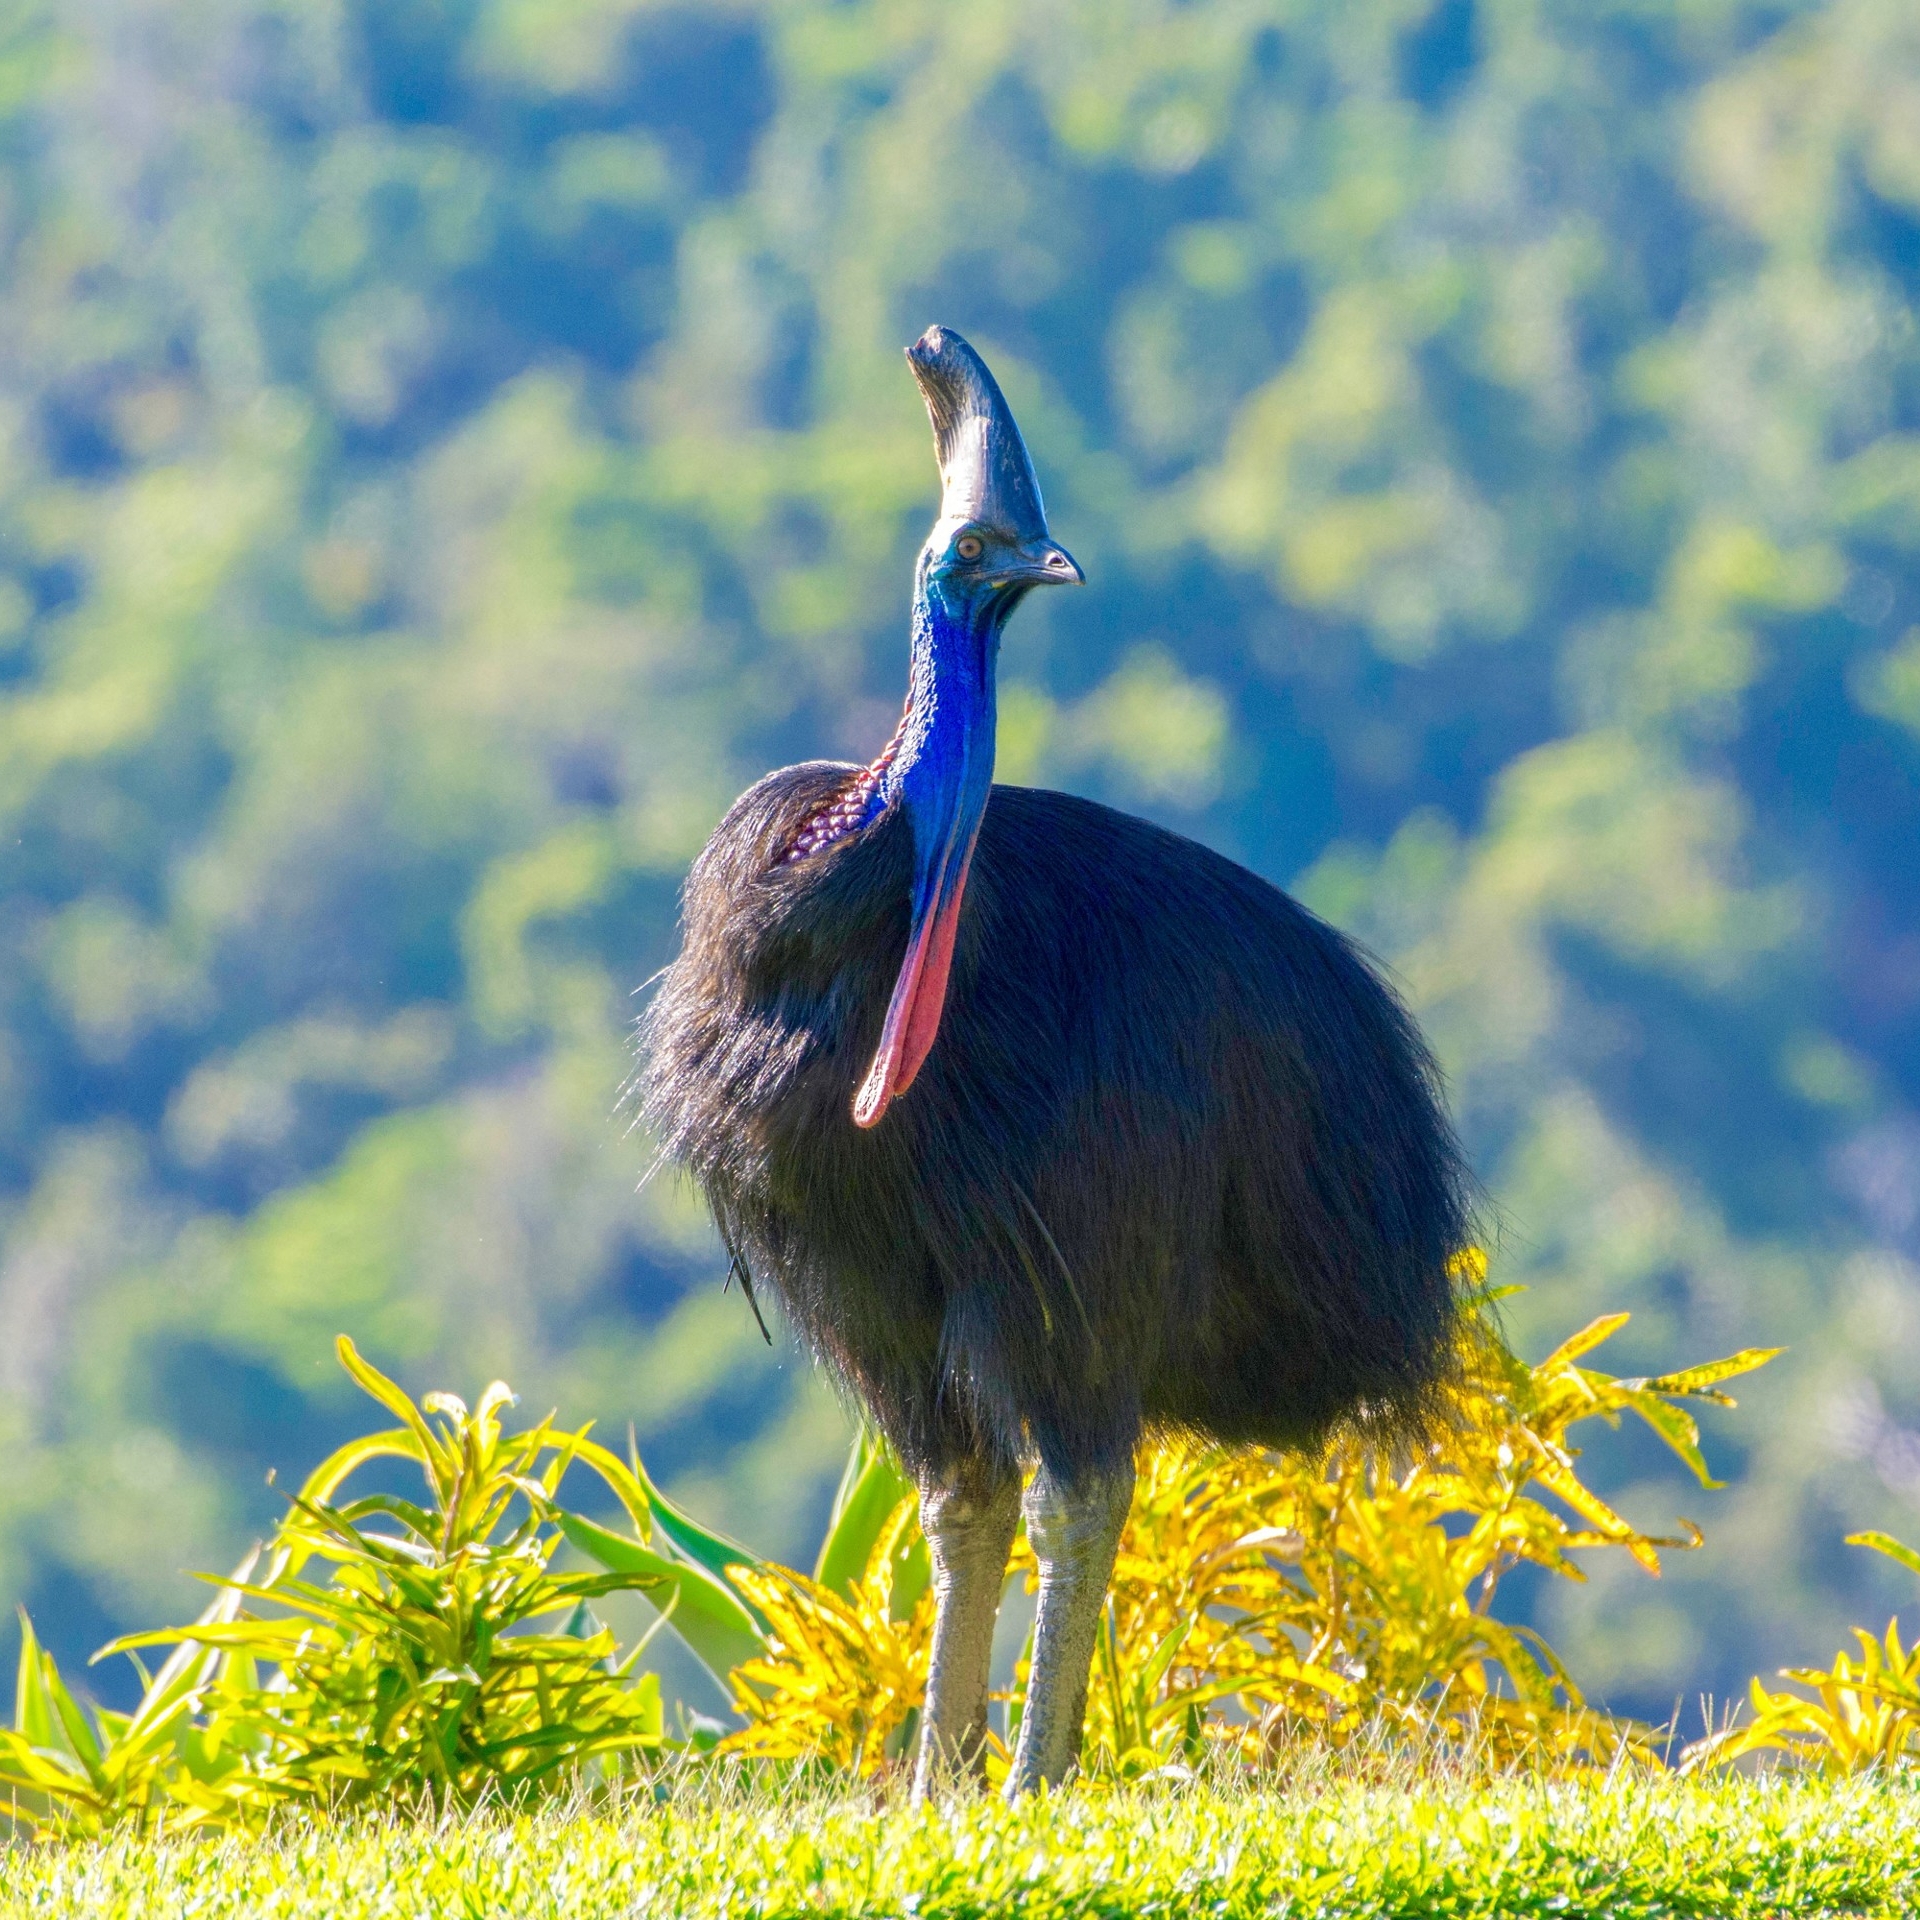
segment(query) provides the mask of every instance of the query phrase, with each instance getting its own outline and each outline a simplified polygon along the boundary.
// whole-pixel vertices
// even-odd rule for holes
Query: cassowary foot
[[[923,1800],[939,1780],[977,1777],[983,1772],[988,1724],[990,1665],[995,1625],[1020,1507],[1018,1476],[996,1479],[963,1475],[952,1484],[922,1483],[921,1522],[932,1558],[936,1619],[913,1791],[915,1802]]]
[[[1062,1781],[1078,1758],[1096,1633],[1135,1484],[1131,1461],[1119,1469],[1087,1474],[1071,1484],[1055,1480],[1043,1465],[1027,1489],[1024,1502],[1028,1537],[1040,1566],[1040,1584],[1031,1669],[1015,1757],[1005,1790],[1009,1800]]]

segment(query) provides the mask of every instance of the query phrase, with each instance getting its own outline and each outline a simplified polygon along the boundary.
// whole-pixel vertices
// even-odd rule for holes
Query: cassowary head
[[[1085,577],[1073,557],[1049,537],[1039,486],[1023,438],[990,371],[969,344],[954,331],[935,324],[906,353],[932,421],[943,492],[940,515],[921,554],[922,575],[938,576],[950,593],[1008,594],[1011,604],[1033,585],[1082,583]]]

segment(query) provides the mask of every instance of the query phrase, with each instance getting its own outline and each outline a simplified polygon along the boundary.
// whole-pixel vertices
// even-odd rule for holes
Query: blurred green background
[[[1831,1648],[1849,1619],[1881,1620],[1911,1582],[1840,1542],[1846,1528],[1920,1524],[1920,25],[1912,0],[1193,0],[763,0],[6,0],[0,60],[0,1602],[23,1600],[62,1659],[200,1604],[184,1569],[228,1566],[319,1452],[368,1420],[329,1353],[340,1329],[416,1388],[511,1379],[527,1407],[625,1432],[697,1507],[767,1549],[804,1553],[844,1448],[845,1419],[788,1343],[765,1349],[688,1193],[658,1179],[618,1108],[637,989],[672,953],[678,879],[728,798],[771,764],[876,750],[899,710],[909,567],[936,495],[928,432],[899,349],[932,319],[959,325],[1001,372],[1089,589],[1023,611],[1003,654],[1001,777],[1067,786],[1155,816],[1283,881],[1390,958],[1445,1057],[1531,1354],[1603,1309],[1633,1309],[1615,1366],[1655,1368],[1761,1342],[1791,1347],[1708,1437],[1727,1492],[1677,1486],[1645,1442],[1601,1440],[1594,1472],[1640,1520],[1700,1519],[1709,1541],[1659,1582],[1611,1568],[1526,1601],[1595,1695],[1649,1712]]]

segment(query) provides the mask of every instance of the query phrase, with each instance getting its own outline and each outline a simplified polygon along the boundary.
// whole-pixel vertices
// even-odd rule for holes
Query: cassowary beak
[[[1005,564],[982,573],[983,582],[992,586],[1085,584],[1085,575],[1076,560],[1061,546],[1048,539],[1028,543],[1010,556]]]

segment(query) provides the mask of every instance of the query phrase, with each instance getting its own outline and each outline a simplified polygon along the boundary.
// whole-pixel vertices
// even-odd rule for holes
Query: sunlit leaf
[[[1920,1552],[1879,1530],[1869,1530],[1846,1536],[1848,1544],[1865,1546],[1892,1559],[1912,1572],[1920,1573]]]
[[[433,1432],[417,1407],[399,1386],[362,1358],[350,1337],[342,1333],[335,1342],[340,1363],[363,1390],[400,1418],[418,1443],[421,1458],[439,1491],[443,1483],[450,1482],[457,1464],[442,1441]]]
[[[1570,1337],[1547,1356],[1536,1371],[1542,1374],[1549,1374],[1565,1366],[1601,1344],[1630,1320],[1631,1316],[1625,1312],[1617,1312],[1597,1318]]]
[[[634,1475],[644,1490],[655,1524],[677,1551],[708,1572],[724,1578],[732,1568],[761,1566],[760,1556],[730,1538],[700,1524],[669,1500],[640,1468]]]
[[[753,1613],[731,1587],[699,1566],[662,1556],[636,1542],[627,1541],[581,1516],[561,1513],[556,1520],[566,1538],[587,1555],[663,1605],[672,1603],[671,1627],[724,1687],[733,1668],[764,1651],[764,1634]]]

